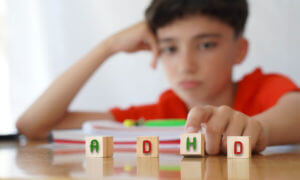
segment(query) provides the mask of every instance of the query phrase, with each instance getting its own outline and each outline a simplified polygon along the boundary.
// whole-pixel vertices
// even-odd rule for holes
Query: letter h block
[[[200,133],[184,133],[186,134],[182,134],[180,140],[180,154],[184,156],[203,156],[205,155],[204,146],[204,135]]]
[[[112,157],[113,155],[113,137],[111,136],[90,136],[85,138],[85,151],[86,157]]]
[[[250,158],[251,156],[251,147],[250,136],[228,136],[227,139],[227,158]]]
[[[137,153],[137,157],[158,157],[159,155],[159,137],[157,136],[139,136],[141,137],[137,137],[137,147],[136,149]]]

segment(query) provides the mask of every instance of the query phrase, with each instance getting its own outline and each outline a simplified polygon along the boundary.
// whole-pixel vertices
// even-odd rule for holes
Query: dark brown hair
[[[166,25],[167,25],[177,19],[182,18],[188,15],[196,15],[196,14],[209,16],[217,19],[222,22],[227,24],[233,28],[236,36],[243,34],[248,15],[248,7],[247,0],[152,0],[149,6],[146,10],[145,14],[147,23],[155,35],[157,30],[157,29]]]

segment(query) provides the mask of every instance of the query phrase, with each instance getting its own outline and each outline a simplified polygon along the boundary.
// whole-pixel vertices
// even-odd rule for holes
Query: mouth
[[[198,81],[189,80],[185,80],[183,81],[182,81],[179,83],[180,87],[184,88],[185,89],[190,89],[198,87],[201,83]]]

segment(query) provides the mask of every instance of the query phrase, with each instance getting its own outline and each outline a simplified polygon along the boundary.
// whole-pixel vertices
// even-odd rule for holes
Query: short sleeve
[[[186,118],[187,114],[187,110],[185,105],[181,99],[171,90],[166,90],[160,97],[157,103],[150,104],[146,105],[135,106],[131,106],[125,109],[122,109],[117,107],[110,109],[110,111],[114,117],[118,122],[122,122],[126,119],[132,119],[137,120],[141,118],[143,118],[147,120],[150,119],[157,119],[178,118]]]
[[[299,91],[299,89],[296,84],[287,77],[283,75],[277,74],[268,74],[263,78],[258,97],[261,101],[262,107],[265,110],[275,105],[282,96],[288,92]]]
[[[234,105],[234,109],[244,113],[250,116],[256,115],[265,111],[275,105],[281,97],[285,94],[289,92],[296,91],[300,91],[296,84],[287,77],[283,75],[279,74],[267,74],[263,73],[261,69],[258,68],[253,72],[247,75],[240,81],[239,80]]]

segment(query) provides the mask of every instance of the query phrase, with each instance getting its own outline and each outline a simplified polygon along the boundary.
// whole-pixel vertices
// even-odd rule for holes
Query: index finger
[[[185,127],[185,132],[192,133],[198,132],[201,127],[202,122],[203,123],[207,123],[212,115],[214,111],[214,108],[211,106],[196,106],[189,111],[187,121]]]
[[[155,36],[153,33],[149,32],[149,34],[148,41],[151,48],[153,54],[153,58],[151,62],[151,66],[154,70],[156,68],[158,60],[159,52],[159,50],[156,37]]]

